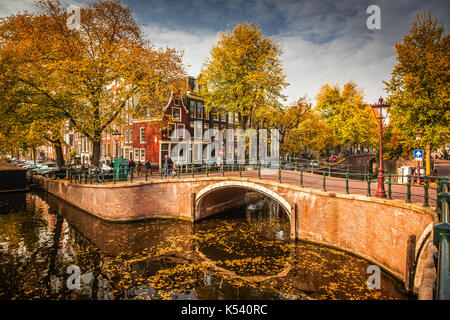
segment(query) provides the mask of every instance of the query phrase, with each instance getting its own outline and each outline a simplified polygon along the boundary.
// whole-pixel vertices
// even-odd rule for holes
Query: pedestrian
[[[131,173],[133,173],[133,171],[136,166],[135,162],[131,159],[128,163],[128,171]]]
[[[140,173],[143,166],[141,162],[139,160],[137,167],[137,175],[139,176]]]
[[[172,177],[174,177],[174,175],[172,171],[173,162],[171,158],[166,155],[165,155],[163,167],[164,171],[164,178],[166,178],[168,172]]]
[[[146,172],[148,173],[149,170],[151,175],[152,173],[151,163],[147,160],[145,164]]]

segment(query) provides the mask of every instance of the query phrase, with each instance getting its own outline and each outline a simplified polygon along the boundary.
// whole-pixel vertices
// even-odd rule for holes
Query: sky
[[[120,2],[132,8],[137,21],[142,24],[146,36],[156,46],[167,46],[184,50],[184,61],[189,75],[197,76],[212,47],[217,43],[220,31],[232,30],[235,25],[244,22],[258,24],[264,35],[277,41],[283,52],[281,57],[289,85],[284,92],[287,97],[286,103],[293,103],[298,99],[305,96],[314,104],[314,98],[323,84],[328,83],[342,86],[349,81],[354,81],[364,93],[366,102],[375,104],[380,96],[386,97],[383,81],[390,80],[392,70],[396,63],[394,43],[402,41],[404,35],[408,33],[417,14],[430,10],[435,18],[449,30],[450,14],[450,0],[393,0],[389,1],[363,0],[236,0],[177,0],[173,1],[151,0],[123,0]],[[33,0],[0,0],[0,17],[15,13],[21,10],[33,10]],[[366,22],[373,12],[367,13],[367,8],[371,5],[377,5],[380,9],[380,29],[369,29]],[[82,5],[90,0],[61,0],[63,6]]]

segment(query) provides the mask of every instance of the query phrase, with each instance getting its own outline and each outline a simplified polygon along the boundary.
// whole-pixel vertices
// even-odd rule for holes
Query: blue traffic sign
[[[417,150],[414,150],[413,154],[415,159],[422,159],[424,156],[424,151],[419,149],[415,149]]]

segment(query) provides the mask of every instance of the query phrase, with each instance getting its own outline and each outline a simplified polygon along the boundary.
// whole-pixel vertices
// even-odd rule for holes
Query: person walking
[[[152,172],[151,163],[147,160],[144,166],[145,166],[147,174],[150,170],[150,174],[152,174]]]
[[[164,178],[166,178],[168,172],[172,177],[174,177],[174,175],[172,171],[173,162],[171,158],[166,155],[165,155],[163,167],[164,171]]]
[[[132,174],[134,169],[136,166],[135,162],[131,159],[128,163],[128,169],[129,173],[131,173]]]
[[[141,162],[139,161],[137,165],[137,175],[138,177],[140,173],[143,166]]]

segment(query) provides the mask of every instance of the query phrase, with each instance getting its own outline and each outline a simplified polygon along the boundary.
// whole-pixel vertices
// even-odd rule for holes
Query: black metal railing
[[[136,181],[148,181],[149,177],[162,179],[167,178],[193,178],[203,176],[227,176],[231,175],[266,180],[271,180],[281,183],[295,184],[303,188],[313,188],[325,191],[335,191],[347,194],[361,194],[373,197],[377,182],[377,176],[367,171],[352,170],[350,166],[345,172],[339,168],[310,166],[306,167],[290,162],[277,165],[267,165],[263,163],[245,164],[183,164],[175,165],[171,175],[160,166],[156,168],[131,168],[124,167],[111,173],[97,172],[90,170],[82,172],[69,172],[69,181],[76,183],[120,183],[125,182],[132,183]],[[406,203],[421,202],[425,208],[438,201],[436,195],[442,191],[438,189],[445,185],[445,178],[424,176],[419,177],[409,175],[385,174],[385,186],[388,199],[403,199]]]
[[[433,289],[433,297],[437,300],[450,300],[450,229],[449,216],[450,194],[448,193],[450,184],[447,178],[444,177],[439,179],[438,184],[438,188],[437,205],[436,210],[439,217],[439,222],[434,224],[433,240],[433,244],[437,247],[438,251],[434,257],[437,278],[436,278]]]

